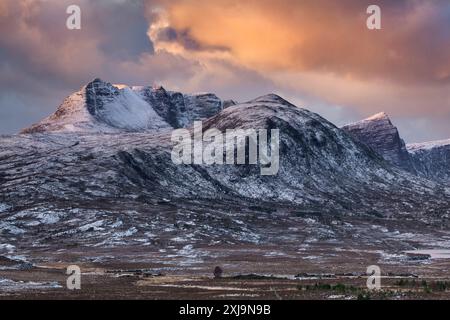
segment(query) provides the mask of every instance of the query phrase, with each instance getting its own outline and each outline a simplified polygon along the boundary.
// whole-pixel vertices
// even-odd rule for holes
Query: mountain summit
[[[347,125],[341,128],[356,139],[371,148],[392,164],[411,172],[414,172],[415,170],[408,152],[405,143],[399,134],[398,129],[394,126],[389,117],[385,112],[381,112],[358,122]]]
[[[194,121],[209,118],[223,109],[223,103],[216,95],[208,93],[194,94],[184,94],[177,92],[167,91],[162,87],[114,85],[97,78],[84,86],[78,91],[67,97],[54,114],[24,130],[21,133],[66,132],[106,133],[125,132],[139,132],[184,127],[189,126]]]

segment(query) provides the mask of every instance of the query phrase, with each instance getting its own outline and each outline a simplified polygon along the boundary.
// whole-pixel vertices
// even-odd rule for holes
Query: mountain
[[[96,79],[65,100],[55,114],[17,135],[0,137],[0,255],[25,257],[34,261],[61,261],[65,256],[87,262],[121,259],[129,261],[146,257],[159,266],[167,266],[166,272],[190,266],[209,257],[214,266],[236,248],[247,260],[248,248],[273,248],[306,257],[307,252],[316,255],[319,244],[328,250],[330,245],[339,245],[353,252],[356,244],[364,252],[389,248],[393,253],[434,243],[445,248],[450,211],[450,188],[402,170],[386,161],[376,152],[317,114],[293,105],[277,95],[269,94],[244,103],[223,103],[213,94],[192,95],[172,92],[161,88],[114,86]],[[187,126],[186,132],[193,133],[192,122],[203,117],[203,133],[215,129],[223,133],[230,129],[279,130],[279,169],[275,175],[261,175],[261,165],[237,165],[175,164],[172,160],[173,143],[170,138],[174,128]]]
[[[414,166],[418,174],[427,178],[444,183],[450,184],[450,140],[444,140],[440,141],[435,141],[422,143],[408,144],[407,148],[412,158]]]
[[[54,132],[78,132],[103,133],[138,132],[185,127],[191,125],[193,121],[207,118],[222,110],[222,102],[216,95],[207,93],[203,94],[182,94],[178,92],[170,92],[161,87],[156,88],[150,87],[132,87],[121,85],[113,85],[100,79],[95,79],[67,98],[53,115],[30,127],[23,130],[22,133]]]
[[[389,216],[392,211],[399,213],[433,213],[447,196],[437,185],[397,169],[386,162],[375,152],[354,140],[346,133],[318,115],[295,106],[275,94],[267,95],[248,102],[229,106],[203,122],[203,130],[214,128],[224,132],[229,129],[280,129],[280,167],[276,176],[262,176],[258,165],[175,165],[171,160],[172,143],[167,128],[188,124],[220,109],[219,102],[213,94],[192,96],[169,92],[161,88],[125,87],[121,89],[98,80],[86,85],[84,92],[74,94],[85,98],[72,105],[70,99],[52,116],[23,133],[45,133],[41,135],[27,135],[13,138],[6,142],[7,154],[28,155],[24,161],[15,161],[15,170],[5,170],[3,175],[2,194],[12,199],[31,193],[30,201],[60,202],[67,198],[77,202],[89,199],[113,199],[119,195],[129,198],[139,196],[144,198],[203,199],[215,200],[228,199],[245,202],[257,201],[294,204],[306,212],[339,213],[369,213]],[[99,134],[92,135],[92,130],[69,134],[74,127],[81,129],[113,128],[114,138]],[[133,112],[144,109],[155,111],[139,126],[131,126],[138,123]],[[124,103],[130,95],[146,102],[131,107]],[[147,135],[145,130],[134,136],[128,131],[160,127]],[[90,116],[79,122],[81,110]],[[71,118],[64,117],[69,109],[76,116]],[[4,160],[2,168],[8,168],[8,160]],[[126,135],[119,132],[124,127]],[[119,124],[119,119],[128,119]]]
[[[361,121],[344,126],[342,129],[347,132],[353,137],[371,148],[381,155],[386,160],[398,167],[411,172],[415,171],[412,161],[406,147],[405,143],[401,138],[397,128],[392,123],[390,119],[386,113],[382,112]]]
[[[399,170],[385,162],[379,155],[350,138],[346,133],[318,115],[293,105],[276,95],[267,95],[248,102],[229,107],[217,115],[205,121],[203,129],[214,128],[224,131],[229,128],[249,129],[254,128],[279,129],[281,134],[280,149],[280,170],[276,177],[265,177],[258,175],[256,169],[239,166],[228,166],[224,168],[205,168],[209,176],[228,189],[236,190],[247,197],[278,202],[290,202],[305,207],[307,211],[326,212],[332,213],[341,212],[389,214],[391,210],[398,212],[410,211],[404,204],[408,201],[418,211],[420,206],[411,196],[420,192],[422,199],[429,196],[433,198],[438,189],[435,185]]]

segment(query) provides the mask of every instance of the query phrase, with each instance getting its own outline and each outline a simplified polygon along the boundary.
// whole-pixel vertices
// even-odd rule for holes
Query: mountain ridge
[[[289,203],[309,212],[390,215],[392,210],[400,213],[432,215],[437,214],[450,193],[434,182],[418,177],[392,166],[374,151],[316,113],[296,106],[276,94],[268,94],[243,103],[228,106],[203,121],[203,129],[214,128],[224,132],[228,129],[280,129],[280,167],[276,176],[261,176],[258,165],[177,165],[172,163],[170,154],[173,144],[170,140],[170,130],[146,130],[135,132],[115,130],[109,133],[115,136],[72,131],[65,132],[43,131],[11,138],[3,154],[7,159],[7,154],[31,154],[21,167],[20,162],[14,165],[24,171],[4,171],[2,193],[9,198],[21,198],[25,191],[36,195],[31,199],[58,199],[62,201],[68,197],[79,202],[88,199],[107,199],[119,194],[126,197],[182,199],[208,199],[212,201],[229,198],[244,202],[261,201],[271,203]],[[96,81],[91,92],[95,92],[99,101],[88,102],[87,106],[94,107],[88,114],[96,116],[112,101],[133,87],[118,88]],[[149,100],[157,97],[170,98],[156,107],[163,116],[163,111],[175,110],[171,98],[171,93],[162,88],[135,87],[134,92],[156,93]],[[207,105],[212,107],[208,113],[219,106],[213,95],[202,95],[201,102],[210,99]],[[191,118],[185,116],[182,121],[204,115],[204,110],[197,112],[197,106],[187,105],[196,113]],[[36,179],[22,181],[21,177],[33,173]],[[56,152],[61,145],[66,146],[63,154]],[[35,157],[36,165],[28,166],[30,159]],[[185,97],[180,93],[174,93],[178,100]],[[48,162],[46,154],[52,155],[52,160]],[[77,104],[86,109],[86,104]],[[38,150],[31,147],[40,146]],[[3,165],[8,166],[7,160]]]
[[[191,127],[194,121],[201,120],[206,122],[205,128],[209,128],[211,123],[210,119],[227,110],[233,110],[249,104],[286,105],[298,108],[276,94],[267,94],[241,104],[232,100],[222,100],[212,93],[185,94],[180,92],[170,91],[161,86],[141,86],[115,85],[96,78],[65,99],[55,113],[28,128],[21,131],[22,134],[40,133],[69,133],[88,134],[106,133],[110,134],[156,132],[169,132],[174,129]],[[363,120],[344,126],[340,128],[354,139],[369,148],[392,165],[416,175],[442,183],[450,184],[450,175],[445,168],[449,165],[450,158],[444,145],[438,150],[429,147],[440,143],[414,144],[406,145],[401,137],[399,132],[385,112],[381,112]],[[430,165],[430,161],[439,165]],[[236,124],[240,121],[235,118]]]

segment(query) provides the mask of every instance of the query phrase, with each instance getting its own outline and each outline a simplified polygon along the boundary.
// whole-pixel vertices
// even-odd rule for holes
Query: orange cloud
[[[281,0],[277,1],[261,0],[236,1],[232,0],[171,0],[162,2],[167,12],[170,26],[175,30],[187,34],[202,47],[221,47],[229,49],[234,59],[247,67],[268,71],[280,70],[299,71],[321,71],[332,72],[347,76],[370,78],[382,77],[409,82],[429,81],[446,82],[450,79],[450,45],[448,33],[442,34],[442,28],[450,28],[449,13],[441,10],[445,3],[441,1],[379,1],[382,11],[383,31],[369,31],[366,27],[366,8],[374,1],[348,0],[339,1],[317,0]]]
[[[112,82],[135,84],[162,84],[168,88],[186,92],[199,91],[215,92],[221,97],[243,101],[271,92],[280,94],[299,105],[310,109],[339,124],[386,110],[407,134],[408,141],[420,141],[423,137],[448,138],[450,133],[450,8],[448,0],[276,0],[131,0],[101,1],[77,0],[0,0],[0,110],[18,116],[18,102],[11,97],[20,97],[23,102],[21,108],[24,120],[31,106],[24,101],[36,101],[41,96],[41,102],[31,104],[36,109],[43,109],[40,117],[30,119],[29,124],[51,112],[63,97],[94,77],[101,77]],[[70,33],[65,27],[65,6],[76,3],[82,7],[82,30]],[[377,3],[382,9],[382,31],[370,31],[365,27],[367,5]],[[416,122],[425,127],[430,124],[430,130],[414,130]],[[3,126],[12,122],[2,115]]]
[[[230,66],[241,67],[255,72],[271,81],[270,91],[281,94],[299,105],[320,113],[330,120],[340,124],[382,111],[387,112],[398,122],[408,141],[416,141],[424,137],[444,138],[450,135],[450,127],[439,125],[434,130],[414,131],[414,123],[422,123],[421,129],[430,124],[446,123],[437,119],[450,119],[450,7],[447,0],[436,0],[432,2],[424,0],[342,0],[338,1],[320,0],[249,0],[245,1],[229,0],[159,0],[158,22],[150,27],[149,34],[156,50],[162,50],[197,61],[207,71],[197,74],[186,86],[202,89],[212,83],[216,84],[214,91],[220,92],[229,80],[239,81],[240,72],[231,77],[222,76],[234,73]],[[366,10],[370,4],[378,4],[382,11],[382,31],[369,31],[366,26],[367,15]],[[232,88],[244,88],[234,95],[237,99],[249,84],[246,78]],[[222,83],[212,82],[211,79],[221,79]]]

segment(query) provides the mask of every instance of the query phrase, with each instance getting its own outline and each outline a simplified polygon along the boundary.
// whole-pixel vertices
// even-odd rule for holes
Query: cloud
[[[420,1],[416,0],[376,1],[382,8],[382,31],[369,31],[366,26],[366,8],[374,1],[348,0],[339,1],[317,0],[280,0],[275,3],[270,0],[252,0],[244,1],[222,0],[215,1],[201,0],[164,0],[172,33],[181,32],[188,33],[191,40],[200,46],[229,48],[236,60],[248,67],[266,71],[275,71],[286,70],[290,72],[321,71],[362,78],[386,78],[400,81],[415,82],[431,81],[442,82],[450,82],[450,44],[449,40],[450,24],[450,6],[447,1]]]
[[[156,47],[212,65],[216,58],[254,71],[272,82],[272,90],[285,96],[296,102],[322,114],[339,125],[383,110],[390,114],[410,141],[432,136],[450,136],[450,128],[439,127],[434,134],[420,130],[412,131],[415,122],[433,123],[439,119],[450,120],[450,4],[446,1],[437,0],[432,2],[421,0],[376,1],[346,0],[340,1],[314,0],[281,0],[276,2],[265,0],[236,1],[232,0],[173,0],[161,2],[164,9],[149,32]],[[366,28],[367,6],[376,3],[382,8],[382,31],[371,31]],[[170,36],[158,37],[158,30],[170,30]],[[186,37],[196,46],[185,45]],[[186,36],[179,37],[180,32]]]
[[[4,0],[2,12],[4,16],[0,22],[0,43],[2,59],[1,67],[7,67],[41,79],[53,80],[56,84],[80,84],[90,73],[107,70],[117,62],[129,59],[137,59],[143,54],[152,54],[153,50],[152,44],[146,33],[149,23],[142,12],[143,3],[139,1],[125,2],[117,1],[113,2],[101,0],[92,2],[86,0],[70,1],[66,0],[58,1],[23,1]],[[82,30],[69,30],[64,26],[67,18],[66,9],[69,4],[76,4],[80,6],[82,11]]]
[[[450,127],[444,124],[450,120],[450,4],[445,0],[426,1],[422,0],[343,0],[339,1],[317,0],[250,0],[244,1],[228,0],[1,0],[0,5],[0,132],[11,133],[53,112],[62,99],[96,76],[111,82],[144,85],[161,84],[170,89],[187,92],[211,91],[226,99],[244,101],[271,92],[280,94],[296,103],[319,113],[340,125],[383,110],[389,113],[410,141],[450,137]],[[366,27],[366,6],[375,3],[382,8],[382,31],[369,31]],[[82,30],[67,30],[65,9],[70,4],[78,4],[82,10]],[[415,122],[420,129],[413,131]]]

